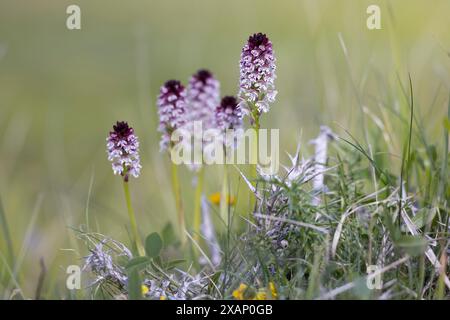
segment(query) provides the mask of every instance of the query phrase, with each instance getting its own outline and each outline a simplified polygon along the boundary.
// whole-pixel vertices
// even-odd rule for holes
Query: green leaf
[[[133,269],[140,270],[146,266],[150,263],[150,259],[147,257],[137,257],[130,260],[125,267],[128,270]]]
[[[163,268],[163,262],[160,256],[158,256],[152,259],[152,260],[154,264],[155,265],[160,268]],[[157,270],[156,268],[155,270]]]
[[[152,234],[148,235],[145,241],[145,249],[147,257],[152,258],[158,257],[163,246],[163,243],[161,238],[158,233],[150,233]]]
[[[397,246],[402,249],[407,253],[412,256],[416,256],[421,254],[425,251],[427,244],[427,242],[425,238],[421,236],[403,235],[402,235],[396,243]]]
[[[171,269],[175,267],[180,264],[182,264],[186,262],[186,260],[182,259],[176,259],[178,260],[173,260],[168,262],[166,266],[167,269]]]
[[[9,263],[14,264],[14,256],[12,240],[6,217],[6,214],[3,209],[1,198],[0,199],[0,225],[2,230],[2,234],[4,238],[8,252]]]
[[[425,208],[421,208],[417,213],[411,220],[413,223],[417,228],[421,228],[428,224],[430,224],[433,220],[436,215],[437,211],[436,208],[429,209]],[[409,229],[405,226],[402,226],[402,231],[406,232]]]
[[[174,231],[173,225],[171,223],[167,223],[163,229],[162,232],[162,236],[163,242],[165,246],[175,245],[177,241],[177,237]]]
[[[436,162],[437,158],[438,155],[437,150],[435,145],[431,145],[427,146],[428,153],[431,161],[434,162]]]
[[[139,273],[137,269],[138,268],[131,268],[131,269],[128,273],[128,296],[130,300],[140,300],[142,297],[141,281]]]
[[[369,299],[372,292],[372,291],[368,286],[367,280],[366,277],[362,277],[358,278],[354,281],[355,285],[353,289],[352,290],[355,295],[360,299]]]
[[[383,218],[384,223],[388,230],[393,241],[395,242],[402,236],[398,227],[394,222],[389,214],[385,214]]]
[[[449,133],[450,131],[450,122],[449,118],[444,118],[443,125],[444,125],[444,129],[445,127]]]
[[[209,287],[210,290],[215,290],[215,288],[214,284],[219,282],[220,278],[222,274],[222,272],[220,271],[218,271],[212,275],[210,279],[211,279]]]

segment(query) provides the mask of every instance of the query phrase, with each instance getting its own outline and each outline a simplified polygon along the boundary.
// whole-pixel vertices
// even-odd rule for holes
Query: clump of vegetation
[[[414,115],[413,87],[411,81],[407,98],[409,113],[404,121],[407,125],[407,133],[403,138],[404,147],[400,168],[388,165],[394,155],[383,152],[387,139],[369,139],[369,133],[375,137],[384,137],[382,120],[372,116],[373,124],[363,123],[366,141],[361,144],[348,131],[340,137],[323,125],[317,138],[313,140],[315,154],[306,158],[299,145],[283,173],[267,174],[255,164],[247,174],[235,166],[234,174],[239,174],[248,190],[249,205],[245,212],[239,212],[230,199],[246,193],[231,194],[228,183],[229,170],[224,170],[223,188],[215,201],[220,206],[218,211],[202,194],[202,164],[190,168],[198,178],[193,223],[186,221],[176,167],[172,166],[174,198],[178,212],[178,226],[167,225],[161,234],[151,233],[141,246],[133,213],[130,212],[132,249],[105,236],[79,230],[79,236],[85,240],[91,252],[85,259],[85,269],[92,272],[92,297],[168,299],[340,299],[344,298],[379,299],[441,299],[449,296],[450,282],[446,274],[448,269],[449,223],[448,118],[442,152],[437,152],[436,146],[428,145]],[[202,70],[193,76],[186,90],[179,81],[171,80],[163,85],[158,99],[162,150],[169,151],[175,147],[169,136],[180,127],[192,130],[188,123],[199,120],[222,131],[242,126],[243,118],[248,117],[251,128],[260,129],[260,115],[268,112],[275,99],[275,61],[272,44],[265,34],[251,35],[242,51],[239,99],[227,96],[219,103],[219,84],[210,71]],[[113,162],[113,170],[124,177],[124,184],[128,188],[128,175],[139,162],[128,161],[129,151],[125,142],[117,154],[120,164]],[[212,223],[213,214],[220,221],[221,227]],[[125,128],[134,133],[127,125],[121,122],[116,125]],[[224,142],[224,150],[235,147]]]
[[[450,100],[447,115],[441,128],[443,139],[433,144],[428,140],[419,116],[415,113],[413,82],[409,77],[409,86],[400,83],[395,101],[401,100],[404,108],[391,107],[390,96],[382,97],[386,112],[395,117],[395,124],[389,115],[379,118],[362,105],[357,86],[353,85],[360,109],[360,122],[364,135],[363,141],[356,139],[352,132],[334,127],[322,126],[316,137],[310,141],[314,151],[309,153],[300,138],[296,150],[279,172],[268,172],[256,164],[240,166],[225,164],[221,166],[221,191],[208,196],[209,192],[205,187],[206,163],[187,165],[195,192],[192,200],[186,196],[179,181],[179,166],[171,161],[171,179],[177,222],[167,224],[163,230],[145,235],[136,218],[131,197],[135,181],[145,169],[145,163],[141,162],[137,133],[126,121],[117,121],[107,138],[107,154],[114,173],[121,178],[128,215],[127,229],[129,241],[120,242],[105,230],[101,233],[90,225],[86,209],[86,224],[72,230],[82,247],[80,257],[83,264],[83,290],[72,293],[67,298],[176,300],[185,299],[225,299],[248,300],[293,299],[450,299],[449,260],[450,228],[449,201],[450,197],[449,168]],[[195,133],[194,121],[201,121],[204,128],[216,130],[223,153],[227,155],[236,149],[240,136],[227,137],[228,130],[248,128],[256,130],[256,141],[263,117],[274,111],[277,92],[275,85],[276,60],[272,43],[265,34],[259,33],[250,36],[241,51],[239,89],[237,96],[221,95],[219,82],[211,71],[203,69],[193,74],[186,87],[179,80],[169,80],[162,85],[157,99],[161,156],[167,158],[177,146],[170,137],[179,129]],[[7,299],[26,298],[19,284],[18,276],[23,255],[16,259],[2,206],[0,201],[0,223],[8,252],[0,252],[0,260],[3,266],[0,278]],[[39,299],[47,270],[42,262],[35,298]],[[192,141],[181,141],[205,146],[205,137],[193,134]],[[240,190],[231,188],[231,177],[240,182]],[[392,147],[393,141],[402,146],[400,154]],[[345,57],[350,64],[342,37],[340,37]]]

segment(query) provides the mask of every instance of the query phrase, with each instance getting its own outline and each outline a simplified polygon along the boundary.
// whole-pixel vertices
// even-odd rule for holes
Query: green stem
[[[131,202],[131,200],[128,182],[124,178],[123,182],[123,185],[126,201],[130,223],[133,240],[133,241],[140,256],[145,256],[145,251],[140,238],[138,231],[136,222],[135,215]]]
[[[224,222],[227,227],[228,225],[229,220],[228,217],[229,194],[228,178],[228,174],[227,165],[224,165],[222,184],[222,188],[220,196],[220,215]]]
[[[204,177],[203,168],[200,168],[197,174],[197,184],[195,194],[194,215],[194,234],[193,238],[198,244],[200,240],[201,215],[201,201],[203,189],[203,183]]]
[[[251,168],[250,179],[256,189],[257,183],[257,167],[259,156],[259,131],[260,127],[259,116],[260,115],[254,114],[254,119],[253,130],[254,128],[256,134],[255,135],[256,140],[252,151],[256,158],[256,163],[251,163]],[[256,202],[256,195],[252,194],[251,190],[249,193],[249,213],[254,211]]]
[[[7,222],[6,215],[5,211],[4,211],[1,199],[0,197],[0,223],[2,234],[4,238],[6,245],[7,252],[10,265],[14,265],[14,255],[13,244],[11,236],[10,229]]]
[[[181,198],[180,184],[179,183],[177,166],[176,164],[172,162],[172,184],[175,201],[178,216],[178,220],[180,235],[181,242],[183,245],[186,243],[185,224],[185,220],[184,211]]]

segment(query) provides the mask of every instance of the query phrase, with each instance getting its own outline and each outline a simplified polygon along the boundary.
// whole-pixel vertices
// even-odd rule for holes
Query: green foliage
[[[125,266],[126,269],[128,270],[135,269],[140,270],[144,268],[148,265],[150,264],[151,260],[149,257],[137,257],[130,260],[129,261]]]
[[[132,268],[129,270],[128,277],[128,284],[127,289],[130,301],[131,300],[138,300],[142,299],[142,291],[141,287],[142,285],[142,281],[139,272],[136,268]]]
[[[150,233],[145,240],[145,249],[147,257],[152,258],[158,257],[163,247],[163,243],[161,238],[158,233]]]
[[[175,6],[166,0],[110,8],[106,24],[100,33],[91,27],[81,38],[61,27],[61,18],[59,4],[51,4],[31,14],[24,7],[7,0],[0,11],[0,29],[4,31],[0,40],[1,89],[0,128],[0,299],[33,298],[39,278],[35,262],[43,256],[47,267],[42,295],[46,298],[112,299],[129,294],[129,298],[142,298],[141,284],[148,279],[174,296],[184,289],[184,279],[200,284],[186,291],[187,298],[229,298],[242,281],[254,291],[275,282],[280,299],[319,298],[334,290],[353,283],[353,288],[335,295],[334,299],[450,299],[450,293],[443,275],[450,272],[448,257],[445,273],[438,274],[428,255],[431,251],[439,261],[448,250],[449,228],[450,172],[449,168],[450,100],[446,91],[449,34],[448,25],[449,0],[436,0],[432,14],[426,1],[409,2],[407,11],[399,0],[383,8],[384,30],[353,32],[361,29],[359,18],[343,25],[339,11],[358,18],[366,9],[352,1],[335,2],[315,1],[313,9],[308,1],[282,1],[272,6],[253,1],[220,3],[221,8],[237,16],[231,25],[212,0],[193,7],[192,1],[180,1]],[[319,204],[313,203],[318,195],[309,181],[260,180],[262,199],[257,212],[282,221],[255,219],[247,209],[246,188],[236,173],[230,169],[230,186],[239,203],[232,210],[234,225],[224,231],[215,206],[209,207],[218,232],[222,263],[212,268],[199,263],[181,243],[170,193],[170,177],[165,172],[163,157],[156,155],[158,140],[154,97],[169,74],[186,80],[194,67],[211,67],[221,80],[222,88],[232,95],[236,87],[237,60],[246,31],[254,27],[248,12],[273,34],[275,52],[278,58],[277,101],[270,113],[261,117],[263,128],[279,128],[283,151],[292,151],[300,129],[302,133],[302,157],[311,158],[313,150],[305,143],[317,133],[319,124],[331,125],[341,138],[330,143],[324,192],[319,195]],[[133,188],[140,231],[159,230],[145,239],[145,257],[129,257],[123,248],[105,244],[104,252],[113,257],[113,265],[129,278],[128,286],[107,277],[101,284],[94,283],[96,272],[86,270],[88,289],[67,293],[62,267],[73,264],[82,265],[94,246],[112,235],[130,248],[124,228],[123,200],[104,156],[104,133],[118,115],[134,123],[142,144],[143,175]],[[383,289],[370,291],[365,285],[367,265],[392,266],[383,273]],[[192,174],[180,167],[180,181],[187,217],[193,196]],[[45,194],[43,214],[28,228],[37,194]],[[81,8],[90,13],[85,26],[105,14],[94,2],[86,2]],[[219,189],[214,168],[206,170],[205,196]],[[79,233],[68,232],[68,226],[90,232],[84,242],[78,240]],[[336,30],[340,29],[347,50],[340,52]],[[199,16],[208,16],[207,27],[199,28]],[[201,248],[209,255],[208,241],[202,239]],[[186,41],[165,41],[175,35]],[[137,32],[129,32],[129,25],[137,25]],[[95,51],[82,49],[93,43]],[[412,72],[410,85],[405,70]],[[311,225],[327,232],[303,226]]]

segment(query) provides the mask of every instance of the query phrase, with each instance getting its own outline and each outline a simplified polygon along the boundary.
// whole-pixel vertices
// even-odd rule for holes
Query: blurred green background
[[[85,224],[87,202],[92,225],[113,238],[126,241],[127,217],[120,179],[113,174],[105,152],[105,138],[115,120],[128,120],[140,138],[143,170],[140,178],[132,180],[132,197],[142,233],[158,231],[170,220],[175,221],[167,156],[159,153],[155,99],[161,84],[172,77],[185,82],[200,67],[212,70],[221,82],[222,94],[236,94],[238,85],[240,49],[252,32],[265,32],[272,39],[277,60],[277,101],[262,121],[263,127],[280,129],[281,151],[294,151],[301,131],[304,145],[317,134],[321,124],[329,125],[340,134],[343,127],[357,136],[363,136],[359,115],[362,103],[373,116],[395,119],[392,110],[402,112],[406,102],[398,83],[406,86],[410,72],[414,88],[417,115],[430,139],[439,140],[450,87],[450,0],[366,1],[330,0],[236,1],[160,0],[156,1],[80,0],[0,0],[0,195],[12,237],[15,255],[22,259],[17,271],[25,294],[33,296],[40,270],[38,260],[43,258],[48,269],[47,297],[64,294],[65,267],[69,264],[82,264],[81,257],[85,252],[69,227]],[[366,9],[371,3],[381,6],[382,30],[368,31]],[[81,30],[66,29],[66,7],[74,3],[81,7]],[[188,213],[192,205],[191,173],[183,169],[183,193]],[[219,171],[212,168],[207,171],[207,195],[220,189]],[[389,149],[401,152],[401,143],[392,139]],[[339,32],[346,45],[348,64],[338,37]],[[0,235],[0,251],[5,254],[6,243]],[[390,133],[406,129],[393,123]],[[355,90],[362,99],[359,104]]]

